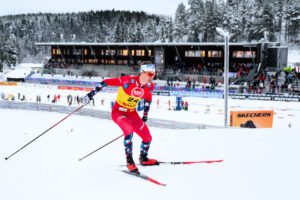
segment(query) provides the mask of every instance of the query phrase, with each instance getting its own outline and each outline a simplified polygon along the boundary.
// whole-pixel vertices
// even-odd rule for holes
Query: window
[[[87,55],[88,52],[87,49],[84,49],[84,55]]]
[[[56,49],[56,53],[57,55],[61,55],[61,50],[60,49]]]
[[[126,60],[119,60],[116,62],[120,65],[125,65],[129,62]]]
[[[128,50],[127,49],[123,49],[122,51],[121,49],[121,56],[128,56]]]
[[[105,55],[108,56],[112,55],[112,56],[116,54],[116,50],[112,49],[113,50],[105,50]]]
[[[205,51],[199,50],[186,50],[185,53],[185,57],[205,57]]]
[[[56,53],[56,49],[54,47],[52,50],[52,54],[55,55]]]
[[[148,56],[151,56],[152,55],[152,51],[150,50],[148,50]]]
[[[222,51],[208,51],[208,57],[219,58],[223,57],[222,56]]]
[[[131,55],[134,56],[135,55],[135,51],[133,50],[131,50]]]
[[[145,50],[136,50],[136,56],[145,56]]]
[[[81,55],[81,49],[73,49],[73,55]]]
[[[244,51],[234,51],[233,53],[233,57],[236,58],[243,58],[244,56]]]
[[[195,57],[195,51],[185,51],[185,57]]]
[[[116,51],[113,49],[110,50],[111,55],[115,55]]]
[[[115,64],[115,61],[113,60],[105,60],[105,63],[108,64]]]
[[[88,59],[88,63],[93,64],[98,63],[98,59]]]
[[[195,56],[198,57],[205,57],[205,51],[198,50],[195,52]]]
[[[256,56],[256,52],[254,51],[234,51],[233,53],[233,57],[236,58],[255,58]]]
[[[256,56],[256,52],[254,51],[245,51],[245,58],[255,58]]]

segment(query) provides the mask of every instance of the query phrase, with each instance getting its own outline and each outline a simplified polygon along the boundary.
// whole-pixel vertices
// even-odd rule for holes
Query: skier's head
[[[144,84],[148,83],[152,81],[155,75],[155,65],[153,64],[149,61],[145,61],[140,64],[140,81],[143,85]]]
[[[149,72],[154,74],[155,76],[155,65],[153,64],[149,61],[144,61],[146,62],[142,62],[140,65],[140,72]]]

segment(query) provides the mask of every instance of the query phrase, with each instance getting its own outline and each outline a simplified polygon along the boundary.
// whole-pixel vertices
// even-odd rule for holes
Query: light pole
[[[224,127],[227,128],[228,126],[228,87],[229,79],[228,81],[229,67],[229,41],[230,35],[229,33],[225,31],[220,28],[216,28],[216,29],[219,34],[224,36],[224,40],[225,44],[224,49]]]

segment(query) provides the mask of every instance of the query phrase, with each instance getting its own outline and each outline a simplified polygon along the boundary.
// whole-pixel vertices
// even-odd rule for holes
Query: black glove
[[[89,105],[89,101],[90,102],[92,98],[88,95],[83,96],[85,97],[80,98],[80,103],[86,106],[88,103]]]
[[[148,118],[147,116],[143,116],[142,119],[145,123],[146,122]]]

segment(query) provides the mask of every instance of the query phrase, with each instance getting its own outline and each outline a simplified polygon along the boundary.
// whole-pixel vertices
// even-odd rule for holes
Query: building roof
[[[224,43],[222,42],[205,42],[197,43],[193,42],[177,43],[129,43],[93,43],[79,42],[81,43],[75,42],[46,42],[42,43],[36,43],[37,46],[160,46],[158,47],[163,46],[224,46]],[[241,43],[229,43],[230,46],[256,46],[261,43],[255,42],[249,43],[243,42]],[[278,43],[273,43],[276,44]]]

